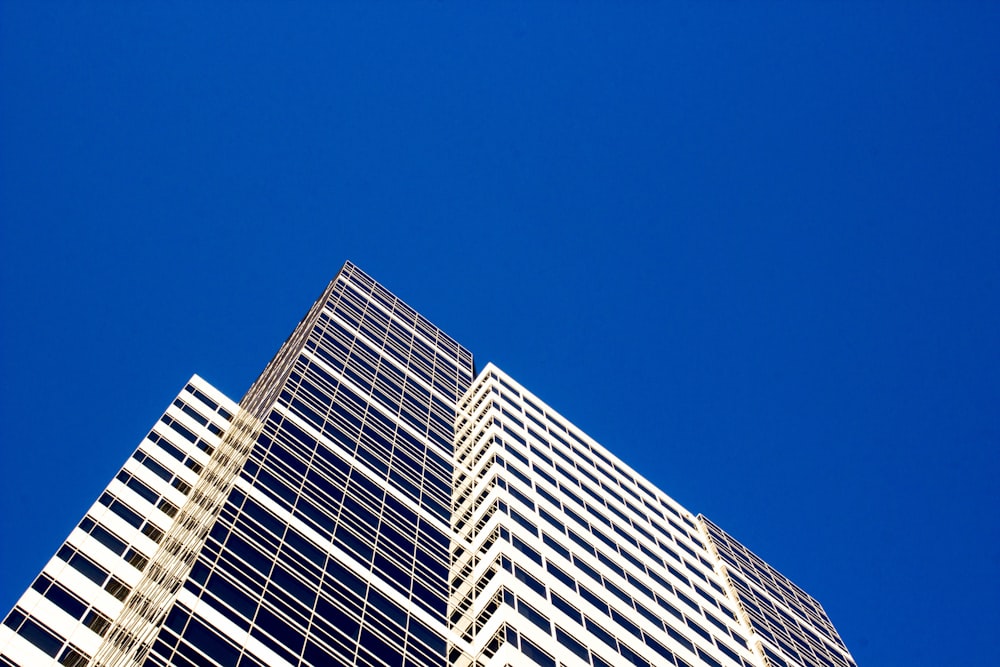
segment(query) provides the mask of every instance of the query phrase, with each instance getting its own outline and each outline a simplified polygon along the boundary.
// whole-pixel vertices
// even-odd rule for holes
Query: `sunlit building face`
[[[0,665],[246,666],[353,665],[376,667],[475,667],[539,664],[547,667],[809,665],[852,667],[854,662],[819,604],[711,522],[684,509],[491,363],[476,375],[471,353],[349,262],[341,270],[238,404],[196,375],[189,381],[0,626]]]

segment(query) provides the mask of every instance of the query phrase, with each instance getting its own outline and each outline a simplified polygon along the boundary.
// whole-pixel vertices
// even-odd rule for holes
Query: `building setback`
[[[0,626],[0,665],[288,666],[341,664],[380,667],[478,667],[535,664],[554,667],[806,665],[852,667],[855,663],[819,604],[710,521],[687,511],[490,363],[475,377],[472,354],[353,265],[346,263],[238,405],[196,375],[191,379]]]

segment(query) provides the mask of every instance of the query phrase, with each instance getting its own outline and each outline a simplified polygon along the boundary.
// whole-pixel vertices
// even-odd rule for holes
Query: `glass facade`
[[[263,424],[195,562],[143,663],[149,665],[296,665],[301,664],[444,665],[448,562],[453,406],[472,381],[472,355],[353,266],[347,265],[324,296],[321,310],[303,325],[307,330],[262,420]]]
[[[813,598],[709,520],[703,518],[709,539],[720,559],[719,564],[748,624],[759,639],[761,649],[770,665],[777,667],[789,667],[795,665],[822,665],[826,667],[855,667],[855,663],[822,606]]]
[[[240,666],[362,665],[368,667],[481,667],[534,664],[554,667],[814,665],[854,667],[849,654],[817,603],[707,520],[683,509],[492,364],[475,377],[472,354],[349,262],[311,308],[238,405],[195,376],[0,626],[0,664]]]

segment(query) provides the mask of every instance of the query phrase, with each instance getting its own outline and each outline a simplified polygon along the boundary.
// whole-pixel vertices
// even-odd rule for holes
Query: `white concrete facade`
[[[351,664],[367,667],[619,667],[857,667],[820,604],[710,521],[684,508],[491,363],[473,379],[472,354],[348,262],[238,404],[194,375],[0,626],[0,665],[245,667]]]
[[[472,647],[459,665],[519,665],[527,659],[547,667],[699,665],[738,667],[799,664],[849,667],[854,664],[819,605],[782,577],[789,595],[779,600],[764,584],[754,585],[757,606],[783,609],[769,617],[784,616],[796,639],[786,642],[772,625],[765,629],[743,604],[751,596],[732,582],[745,587],[745,579],[733,572],[741,562],[761,562],[754,556],[729,557],[735,548],[729,542],[720,549],[721,530],[676,503],[491,363],[482,371],[460,404],[457,418],[452,598],[449,610],[452,627],[471,642]]]
[[[195,374],[171,404],[29,588],[16,603],[6,624],[0,626],[0,661],[20,665],[84,665],[97,650],[109,627],[122,610],[123,601],[142,576],[165,533],[171,528],[211,454],[238,408],[237,404]],[[11,616],[18,618],[19,633],[11,629]]]

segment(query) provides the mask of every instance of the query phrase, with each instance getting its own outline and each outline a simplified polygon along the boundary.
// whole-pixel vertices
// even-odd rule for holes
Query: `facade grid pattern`
[[[237,405],[199,377],[193,377],[0,626],[0,665],[279,667],[338,664],[372,667],[496,667],[533,664],[548,667],[724,667],[778,666],[856,667],[821,605],[707,519],[690,513],[491,363],[476,376],[471,353],[351,263],[346,263]]]
[[[714,570],[695,517],[651,494],[648,485],[617,462],[600,447],[493,366],[487,366],[462,406],[457,437],[454,529],[467,540],[455,542],[451,620],[456,630],[479,638],[487,653],[498,652],[511,642],[495,641],[491,630],[512,637],[511,627],[521,630],[519,640],[523,646],[526,633],[509,618],[530,617],[529,645],[559,648],[552,657],[565,664],[576,664],[564,653],[568,651],[587,664],[687,664],[756,664],[720,575]],[[491,628],[492,619],[504,616],[501,599],[510,600],[502,629]],[[676,521],[665,522],[664,511],[676,516]]]
[[[0,627],[0,657],[9,664],[33,665],[50,663],[77,666],[88,664],[123,611],[125,601],[131,596],[175,522],[204,466],[221,442],[221,434],[227,430],[238,406],[199,377],[193,376],[91,508],[18,602]]]

